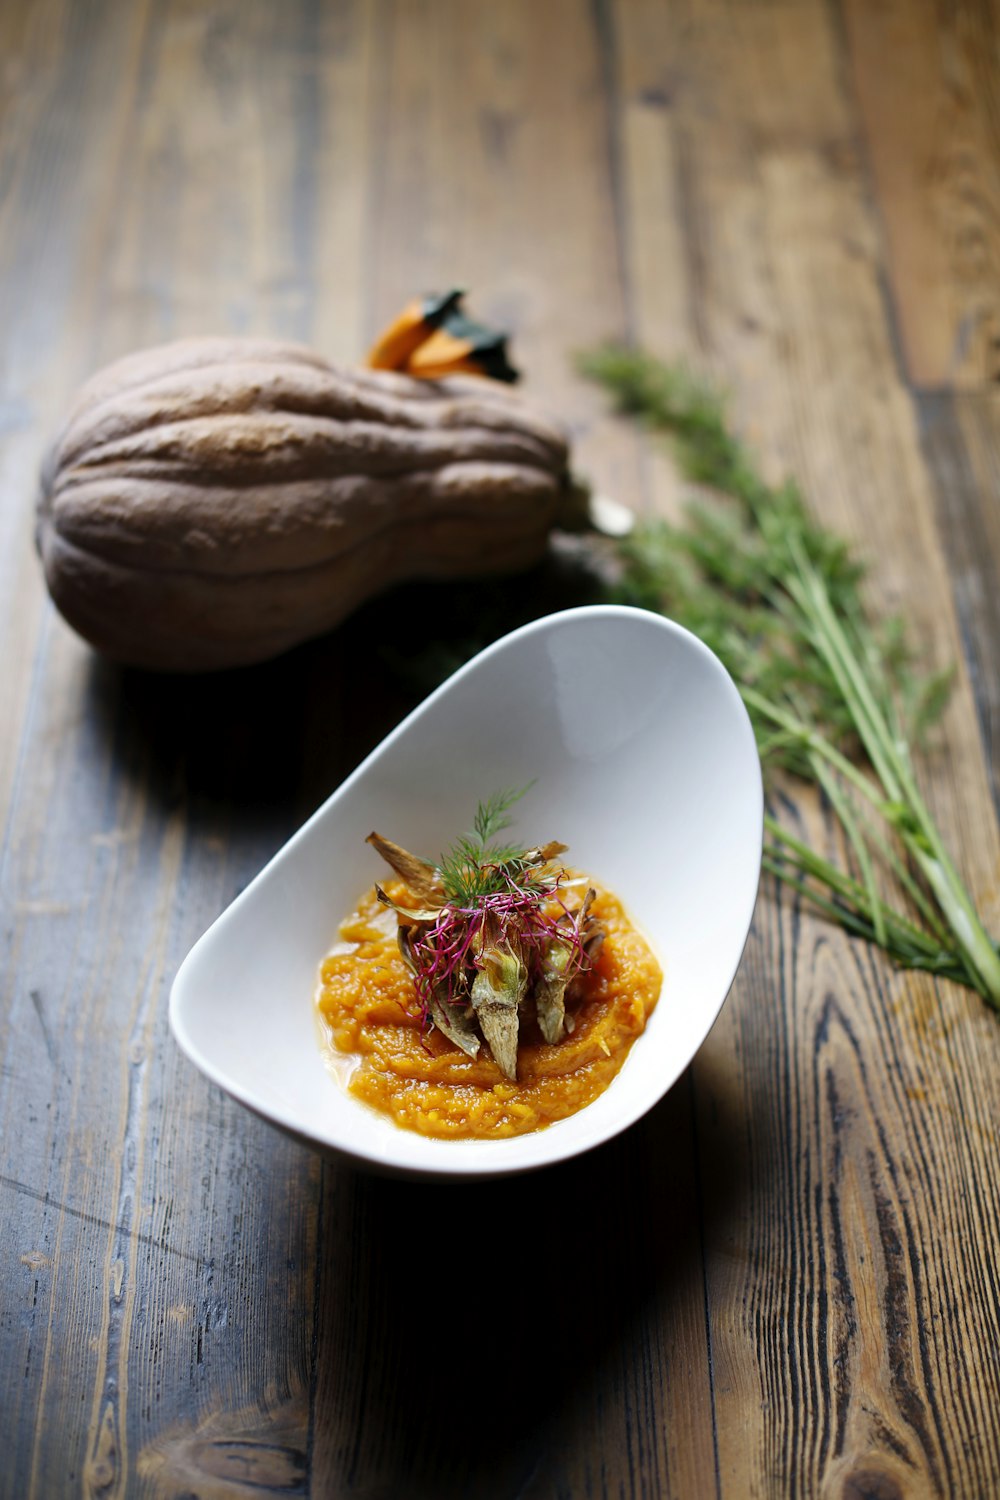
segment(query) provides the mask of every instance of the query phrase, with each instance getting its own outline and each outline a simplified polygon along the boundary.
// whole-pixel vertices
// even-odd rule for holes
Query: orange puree
[[[581,978],[582,998],[572,1009],[576,1021],[574,1032],[553,1045],[545,1044],[533,1022],[522,1022],[516,1085],[504,1078],[484,1045],[472,1060],[434,1028],[422,1033],[412,977],[396,947],[396,915],[379,904],[372,889],[340,927],[341,941],[321,965],[317,1002],[332,1047],[355,1062],[347,1087],[361,1100],[392,1117],[400,1126],[439,1138],[504,1137],[528,1133],[575,1113],[602,1093],[617,1074],[659,996],[663,975],[647,944],[630,923],[617,897],[598,887],[593,911],[607,931],[593,970]]]

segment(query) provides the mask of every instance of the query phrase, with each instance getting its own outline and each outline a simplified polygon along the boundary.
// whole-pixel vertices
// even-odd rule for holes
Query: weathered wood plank
[[[682,1094],[671,1106],[671,1178],[660,1177],[662,1129],[559,1176],[559,1192],[538,1181],[449,1196],[385,1188],[355,1188],[348,1204],[339,1177],[329,1183],[322,1213],[335,1249],[322,1274],[319,1316],[324,1331],[315,1405],[313,1483],[328,1493],[595,1495],[620,1484],[630,1494],[692,1492],[692,1477],[712,1472],[711,1418],[701,1265],[688,1103]],[[574,376],[571,354],[620,329],[626,314],[616,227],[607,205],[614,203],[604,22],[576,0],[552,4],[395,6],[381,34],[374,87],[383,104],[374,149],[378,175],[368,236],[375,252],[368,298],[384,318],[418,290],[463,282],[477,311],[513,331],[517,358],[528,373],[527,386],[570,423],[578,437],[578,461],[611,491],[624,487],[640,503],[636,436],[606,414],[598,394]],[[521,1271],[495,1272],[504,1292],[482,1288],[469,1305],[429,1287],[423,1297],[398,1268],[407,1229],[446,1247],[490,1243],[495,1211],[509,1224],[533,1224]],[[447,1363],[482,1327],[494,1393],[476,1399],[474,1420],[444,1421],[408,1390],[418,1380],[407,1353],[427,1338],[426,1327],[441,1344],[441,1403],[448,1399]],[[546,1373],[523,1372],[524,1342],[509,1301],[533,1305],[532,1260],[546,1245],[560,1291],[546,1306]],[[611,1244],[588,1218],[588,1199],[619,1201],[623,1174],[646,1209]],[[664,1192],[685,1229],[671,1247]],[[357,1330],[366,1322],[374,1348],[359,1350]]]
[[[934,480],[941,538],[946,552],[964,649],[976,701],[995,806],[1000,809],[1000,594],[1000,516],[994,500],[1000,492],[1000,401],[995,394],[937,393],[921,396],[919,406],[921,442]]]
[[[992,3],[948,5],[921,3],[866,4],[863,0],[842,0],[854,81],[886,240],[886,279],[908,377],[920,389],[977,389],[1000,377],[1000,156],[998,43],[1000,14]]]
[[[12,1253],[0,1269],[0,1493],[234,1497],[259,1493],[528,1496],[992,1494],[998,1479],[997,1022],[960,990],[888,975],[879,960],[765,891],[735,994],[693,1069],[649,1119],[601,1153],[542,1177],[454,1193],[364,1179],[287,1143],[199,1078],[166,1034],[165,993],[183,953],[257,868],[412,699],[366,652],[372,616],[269,667],[204,683],[161,681],[96,665],[47,606],[29,545],[35,466],[69,392],[92,365],[144,342],[214,329],[283,333],[350,359],[413,292],[462,279],[478,312],[511,328],[530,391],[572,423],[582,469],[634,506],[676,511],[682,490],[669,466],[572,373],[572,350],[623,333],[726,379],[738,420],[774,472],[797,472],[821,514],[871,555],[874,598],[905,610],[930,656],[964,661],[955,700],[929,771],[935,808],[984,908],[998,918],[1000,850],[982,744],[996,776],[997,406],[989,395],[912,397],[907,385],[969,384],[989,375],[996,136],[987,11],[791,3],[458,3],[97,3],[0,8],[0,286],[6,333],[0,388],[0,607],[8,650],[0,718],[5,1049],[0,1085],[1,1186]],[[834,840],[820,807],[803,798],[788,808],[824,846]],[[484,1267],[467,1303],[426,1267],[462,1278],[470,1262]],[[530,1268],[538,1261],[559,1289],[540,1312]],[[939,140],[918,122],[926,96],[944,100]],[[874,77],[890,39],[900,66]]]
[[[568,425],[576,442],[576,462],[610,492],[632,483],[638,464],[635,437],[608,415],[598,393],[574,376],[573,353],[619,331],[625,314],[608,137],[604,37],[594,31],[590,6],[581,0],[555,0],[542,7],[519,0],[503,5],[435,0],[386,8],[383,14],[373,85],[379,104],[375,130],[368,300],[373,333],[416,293],[458,284],[469,288],[469,307],[486,321],[511,331],[516,360],[525,373],[525,390]]]
[[[0,298],[5,332],[0,363],[0,616],[7,667],[0,679],[0,720],[11,729],[0,741],[0,806],[6,810],[25,771],[18,734],[36,687],[36,646],[50,623],[40,573],[33,563],[33,510],[38,468],[49,425],[89,366],[96,288],[80,262],[93,266],[101,257],[112,190],[106,168],[118,149],[122,116],[130,104],[129,84],[144,23],[144,6],[133,7],[127,22],[108,33],[100,49],[81,49],[77,10],[53,0],[46,5],[4,7],[0,16],[0,56],[4,57],[0,115]],[[79,118],[91,121],[84,151]]]
[[[9,925],[8,1038],[1,1097],[8,1230],[23,1260],[5,1270],[5,1304],[18,1310],[5,1335],[3,1422],[14,1443],[0,1488],[12,1495],[230,1493],[241,1479],[297,1486],[308,1452],[319,1163],[212,1090],[179,1054],[166,1030],[166,989],[186,949],[343,772],[342,737],[313,712],[326,740],[303,754],[298,727],[317,689],[336,694],[337,668],[320,650],[282,667],[210,684],[171,683],[92,666],[87,652],[46,609],[25,634],[38,649],[34,693],[22,695],[6,741],[25,768],[8,819],[3,885]],[[176,5],[146,11],[110,5],[90,11],[85,46],[64,8],[39,9],[29,39],[49,61],[48,93],[20,127],[26,133],[7,211],[5,280],[19,302],[10,390],[35,394],[23,461],[9,490],[26,540],[38,453],[72,387],[94,362],[175,332],[247,326],[301,336],[312,311],[317,264],[295,195],[330,204],[312,148],[316,119],[296,110],[300,81],[318,66],[310,39],[320,20],[315,7],[298,6],[272,36],[273,10]],[[266,57],[282,107],[302,131],[277,130],[258,108],[258,70]],[[242,156],[263,181],[257,201],[225,166]],[[24,546],[12,571],[40,601],[40,580]],[[338,221],[347,265],[361,261],[350,214]],[[4,608],[21,617],[20,585],[4,592]],[[346,271],[332,294],[334,307],[350,298]],[[33,253],[56,222],[63,234]],[[49,150],[55,170],[36,181]],[[244,214],[264,197],[268,212]]]
[[[782,903],[765,898],[736,992],[693,1069],[701,1130],[715,1402],[722,1493],[986,1493],[995,1484],[1000,1460],[994,1441],[996,1302],[986,1245],[995,1218],[998,1031],[976,999],[920,979],[891,978],[876,958]],[[839,31],[822,5],[782,4],[750,10],[703,3],[658,35],[643,7],[621,7],[621,26],[632,35],[622,108],[643,122],[622,138],[637,181],[650,161],[669,162],[682,189],[634,196],[629,233],[638,337],[673,354],[683,338],[699,366],[725,377],[739,422],[774,473],[795,472],[821,517],[850,538],[872,562],[872,603],[906,612],[926,660],[961,659],[962,649],[915,411],[901,377],[882,295],[882,244],[870,201]],[[967,674],[963,670],[932,772],[933,804],[994,927],[998,844]],[[711,1183],[734,1154],[752,1195],[738,1220],[713,1203]],[[708,1130],[705,1114],[722,1097],[742,1127],[733,1137]],[[697,322],[677,337],[677,287],[687,287],[698,305]],[[811,838],[828,839],[808,798],[799,809]],[[633,248],[645,236],[670,258],[656,266]],[[964,1369],[969,1390],[960,1395],[955,1370]],[[979,1187],[970,1211],[969,1178]]]
[[[695,1186],[691,1178],[689,1089],[682,1085],[628,1138],[543,1178],[444,1189],[329,1175],[323,1210],[324,1263],[318,1341],[323,1352],[315,1401],[313,1480],[323,1493],[431,1496],[473,1494],[488,1500],[514,1495],[685,1494],[696,1454],[705,1452],[704,1473],[712,1473],[711,1429],[700,1400],[705,1361],[703,1284]],[[616,1216],[616,1232],[608,1234],[606,1215]],[[635,1201],[646,1205],[641,1215],[626,1210]]]

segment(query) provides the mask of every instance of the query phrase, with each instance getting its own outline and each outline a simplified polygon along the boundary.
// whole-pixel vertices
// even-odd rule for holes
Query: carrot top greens
[[[673,439],[681,470],[703,489],[680,527],[664,521],[641,521],[619,546],[621,599],[670,616],[694,631],[716,651],[738,684],[755,729],[764,772],[785,771],[818,785],[840,829],[847,863],[839,866],[802,841],[769,810],[763,865],[829,918],[877,945],[901,966],[923,969],[967,985],[1000,1012],[1000,947],[983,924],[917,783],[914,752],[946,701],[951,674],[920,672],[901,621],[872,619],[861,592],[863,569],[841,540],[812,518],[795,484],[770,485],[730,426],[718,395],[683,371],[633,349],[609,347],[587,354],[581,367],[612,394],[620,408]]]

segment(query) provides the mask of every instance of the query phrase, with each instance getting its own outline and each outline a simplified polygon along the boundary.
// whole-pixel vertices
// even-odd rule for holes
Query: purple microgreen
[[[400,950],[415,979],[415,1009],[424,1038],[439,1016],[444,1035],[452,1030],[447,1011],[475,1004],[483,982],[474,990],[477,976],[502,953],[516,959],[528,981],[527,996],[554,969],[568,982],[592,966],[593,937],[600,931],[588,913],[595,894],[589,888],[580,907],[571,910],[563,895],[566,886],[580,884],[554,862],[567,846],[554,841],[531,849],[495,843],[496,835],[511,824],[506,812],[526,789],[497,793],[477,809],[473,832],[457,839],[435,869],[375,834],[369,839],[400,876],[413,871],[417,888],[406,882],[420,906],[397,903],[376,885],[378,899],[395,910],[400,922]],[[511,1077],[509,1056],[501,1068]]]

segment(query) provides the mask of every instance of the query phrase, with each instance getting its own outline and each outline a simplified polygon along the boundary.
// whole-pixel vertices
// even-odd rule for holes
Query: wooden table
[[[289,335],[349,361],[412,293],[461,281],[479,314],[512,329],[528,392],[571,425],[580,469],[636,509],[674,511],[681,488],[668,462],[573,372],[571,353],[607,335],[630,337],[726,381],[737,421],[774,473],[796,473],[821,518],[861,546],[872,563],[872,599],[907,614],[929,660],[958,662],[955,694],[925,778],[935,812],[993,930],[1000,929],[997,799],[1000,776],[1000,27],[996,2],[777,0],[765,5],[653,0],[214,0],[8,0],[0,9],[0,544],[4,999],[0,1492],[10,1497],[510,1497],[993,1496],[1000,1488],[1000,1313],[998,1307],[1000,1020],[965,990],[893,973],[876,954],[808,916],[765,881],[745,961],[722,1017],[683,1080],[643,1124],[593,1156],[536,1178],[454,1191],[370,1179],[295,1146],[205,1082],[167,1033],[167,990],[188,947],[417,694],[367,648],[399,611],[392,601],[284,661],[211,680],[161,680],[98,662],[48,604],[32,549],[32,511],[40,455],[78,381],[112,356],[185,333]],[[431,1273],[441,1259],[477,1287],[471,1304],[449,1302]],[[542,1303],[530,1266],[555,1264],[558,1295]],[[815,838],[829,837],[820,809],[805,795],[797,808]],[[537,586],[518,606],[541,614],[554,599]]]

